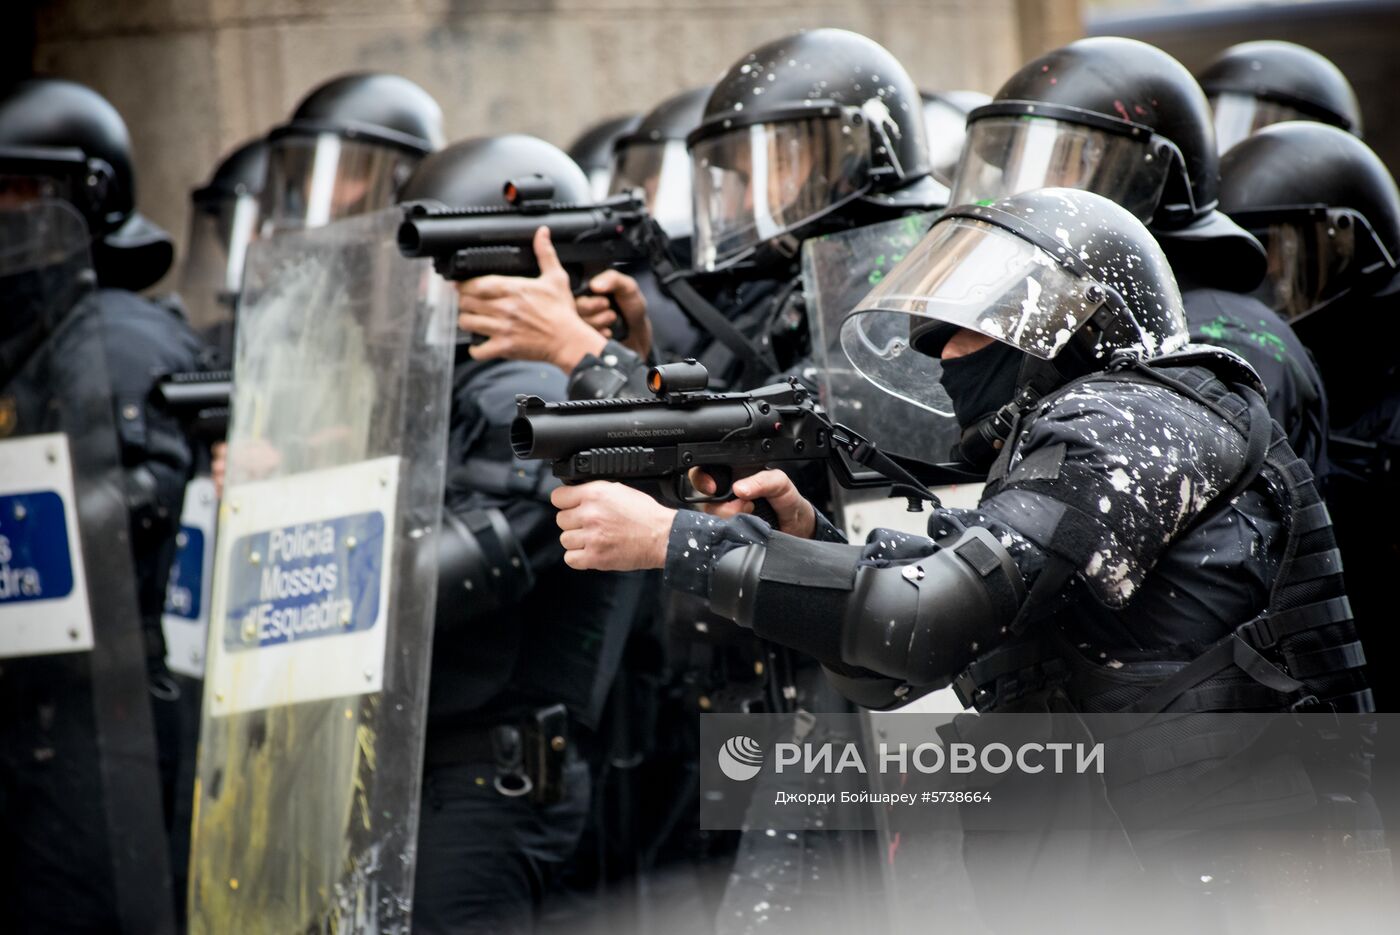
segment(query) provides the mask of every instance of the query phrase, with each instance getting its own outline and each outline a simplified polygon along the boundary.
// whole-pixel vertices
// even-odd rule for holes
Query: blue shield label
[[[73,564],[63,501],[58,493],[50,490],[0,496],[0,606],[32,601],[52,600],[65,597],[72,592],[74,584]]]
[[[169,575],[164,613],[193,621],[200,620],[203,583],[203,566],[206,543],[203,531],[193,526],[182,525],[177,540],[177,552]]]
[[[385,518],[377,511],[316,522],[301,523],[241,537],[232,544],[228,611],[222,636],[224,648],[233,652],[369,630],[375,626],[380,611],[380,588],[385,542]]]

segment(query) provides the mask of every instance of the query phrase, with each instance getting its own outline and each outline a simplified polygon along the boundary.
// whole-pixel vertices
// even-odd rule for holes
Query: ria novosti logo
[[[718,755],[718,763],[725,776],[734,781],[748,781],[759,773],[764,763],[764,755],[762,747],[749,736],[739,735],[731,738],[720,748]]]

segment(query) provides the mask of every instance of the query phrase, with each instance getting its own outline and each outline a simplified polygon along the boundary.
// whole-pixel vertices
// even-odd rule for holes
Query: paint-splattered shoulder
[[[1064,459],[1111,473],[1123,468],[1149,485],[1173,472],[1166,467],[1189,464],[1202,475],[1216,475],[1231,468],[1243,443],[1236,430],[1205,407],[1165,386],[1105,378],[1086,381],[1044,402],[1022,426],[1010,464],[1013,470],[1038,450],[1064,445]]]

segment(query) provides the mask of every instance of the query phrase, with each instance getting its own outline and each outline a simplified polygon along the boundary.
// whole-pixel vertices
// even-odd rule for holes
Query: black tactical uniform
[[[1328,395],[1314,359],[1287,322],[1255,296],[1194,283],[1188,271],[1177,273],[1184,307],[1193,342],[1227,348],[1247,361],[1266,387],[1270,415],[1284,427],[1290,446],[1309,466],[1317,479],[1327,480],[1327,435],[1330,416]]]
[[[1393,177],[1378,157],[1357,137],[1320,123],[1294,121],[1267,126],[1239,144],[1222,160],[1222,207],[1257,235],[1270,253],[1269,276],[1258,294],[1288,320],[1317,359],[1328,388],[1333,428],[1327,493],[1348,567],[1348,585],[1362,630],[1378,658],[1391,655],[1394,598],[1387,577],[1400,549],[1392,524],[1375,521],[1399,508],[1394,466],[1400,379],[1394,349],[1400,326],[1400,197]],[[1382,682],[1376,687],[1381,710],[1395,710],[1394,693]]]
[[[1285,324],[1248,294],[1264,276],[1264,254],[1258,242],[1219,211],[1219,164],[1210,108],[1200,87],[1182,65],[1163,51],[1135,40],[1101,37],[1077,41],[1032,61],[1007,80],[991,102],[969,114],[968,137],[953,194],[953,203],[978,203],[1041,186],[1063,186],[1090,190],[1118,202],[1149,226],[1162,245],[1178,279],[1193,340],[1223,346],[1243,357],[1266,382],[1270,410],[1317,477],[1324,473],[1327,423],[1326,398],[1315,366]]]
[[[641,595],[642,576],[572,572],[563,563],[549,493],[557,483],[542,462],[516,460],[508,442],[518,394],[564,399],[567,378],[546,363],[470,360],[464,335],[454,371],[443,526],[439,544],[439,596],[433,653],[414,909],[415,932],[529,932],[543,895],[577,845],[590,807],[590,774],[581,750],[595,731]],[[587,201],[587,180],[566,155],[545,141],[523,136],[501,136],[460,142],[425,160],[401,191],[403,201],[430,198],[455,206],[503,204],[502,179],[535,172],[551,179],[562,201]]]
[[[893,390],[906,384],[909,349],[936,354],[959,328],[980,331],[994,342],[970,355],[944,360],[943,379],[965,430],[963,453],[991,461],[985,492],[976,510],[934,509],[927,538],[876,529],[863,546],[845,545],[829,523],[819,523],[816,542],[785,536],[749,515],[725,521],[681,511],[673,526],[665,568],[669,586],[706,597],[718,613],[823,661],[834,684],[863,706],[888,707],[952,682],[964,702],[983,711],[1202,712],[1309,710],[1364,712],[1373,708],[1328,516],[1307,469],[1272,423],[1249,367],[1225,351],[1189,346],[1179,296],[1162,253],[1145,229],[1120,208],[1091,193],[1046,188],[982,207],[954,207],[935,224],[927,240],[864,301],[847,329],[894,314],[913,314],[909,342],[866,375]],[[1041,907],[1006,900],[1006,881],[1057,873],[1057,850],[1002,846],[996,837],[969,835],[965,853],[974,884],[990,883],[987,915],[1021,931]],[[1202,758],[1197,736],[1151,735],[1141,775],[1176,782],[1178,770],[1220,763],[1248,739],[1243,735]],[[1369,806],[1364,757],[1348,748],[1349,786],[1326,786],[1336,776],[1314,777],[1316,787],[1347,799],[1356,811]],[[1128,835],[1152,825],[1152,815],[1132,814],[1132,792],[1109,788]],[[984,298],[971,308],[965,297],[986,256]],[[1229,842],[1209,859],[1230,860]]]
[[[64,326],[52,334],[23,318],[25,295],[11,296],[0,319],[0,438],[32,433],[50,417],[37,406],[54,388],[30,383],[26,364],[42,355],[63,359],[73,375],[110,381],[80,395],[110,400],[117,438],[156,735],[166,822],[171,823],[178,744],[176,687],[165,670],[161,617],[185,485],[192,469],[192,452],[180,422],[153,404],[152,389],[163,374],[196,369],[201,344],[179,314],[127,290],[149,288],[165,274],[174,256],[170,238],[134,210],[134,185],[127,132],[119,114],[95,92],[71,82],[33,78],[0,94],[0,176],[29,180],[45,196],[67,200],[83,214],[92,233],[97,287],[63,315]],[[35,708],[0,719],[20,734],[4,745],[11,752],[0,802],[13,851],[6,856],[3,878],[16,886],[1,899],[0,914],[39,930],[115,926],[118,899],[102,866],[112,866],[97,760],[63,759],[66,789],[47,784],[44,744],[83,749],[101,740],[82,734],[91,724],[53,716],[38,705],[38,735],[24,734],[34,727]],[[68,352],[62,342],[81,334],[101,336]],[[90,372],[76,356],[105,353]],[[166,893],[151,893],[150,900],[166,899]]]
[[[1155,245],[1126,215],[1095,196],[1053,189],[1023,194],[988,208],[962,208],[939,222],[905,267],[913,278],[938,251],[953,252],[988,238],[1026,237],[1051,256],[1067,243],[1097,288],[1050,283],[1038,288],[1040,313],[1055,300],[1068,306],[1115,288],[1132,312],[1131,327],[1120,328],[1110,311],[1051,329],[1034,322],[1018,331],[1025,354],[998,343],[944,366],[944,379],[965,430],[963,453],[977,458],[979,439],[1005,441],[980,447],[993,462],[983,502],[974,513],[938,510],[931,524],[940,543],[877,531],[863,550],[821,550],[824,574],[802,572],[797,565],[730,555],[767,526],[749,517],[725,523],[698,514],[680,513],[667,557],[668,580],[768,635],[836,663],[863,667],[889,676],[884,703],[951,681],[990,649],[1044,618],[1061,630],[1112,673],[1194,658],[1275,601],[1286,539],[1300,536],[1316,558],[1289,557],[1306,581],[1327,580],[1333,594],[1315,611],[1295,615],[1301,627],[1337,624],[1349,630],[1338,556],[1317,543],[1332,534],[1307,472],[1269,432],[1269,416],[1248,388],[1249,369],[1208,353],[1171,357],[1187,340],[1175,286]],[[1346,675],[1325,694],[1364,711],[1370,698],[1358,671],[1339,660]],[[931,326],[916,325],[912,343],[940,347],[951,329],[930,301]],[[933,560],[912,588],[887,591],[861,579],[916,582],[892,568],[923,557]],[[1167,357],[1148,369],[1109,356],[1136,347]],[[861,306],[879,316],[883,295],[908,283],[879,286]],[[975,692],[997,688],[974,675],[962,685]],[[994,693],[970,698],[990,707],[1009,699]],[[1079,696],[1084,708],[1124,703]],[[804,586],[819,581],[845,599]],[[1080,291],[1047,299],[1050,288]],[[795,543],[793,556],[813,547]]]

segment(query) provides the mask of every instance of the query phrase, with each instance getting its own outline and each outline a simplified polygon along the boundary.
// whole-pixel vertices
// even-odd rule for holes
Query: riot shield
[[[936,215],[919,214],[804,241],[802,251],[803,278],[821,401],[833,418],[863,434],[888,453],[927,463],[943,462],[960,436],[949,401],[939,382],[939,361],[913,353],[909,393],[897,398],[868,381],[849,357],[852,348],[842,346],[842,323],[857,303],[922,239]],[[923,535],[927,515],[908,512],[906,498],[889,498],[871,491],[837,489],[835,494],[844,529],[853,541],[862,541],[872,528],[888,527]],[[884,348],[901,337],[891,330],[908,323],[903,316],[864,316],[858,321],[864,328],[891,331],[887,334],[863,333],[856,347]],[[980,484],[938,488],[939,495],[949,506],[973,506],[980,493]]]
[[[249,252],[239,321],[225,493],[219,514],[190,863],[190,932],[400,932],[408,929],[436,579],[434,542],[442,501],[453,331],[452,294],[427,265],[404,260],[394,243],[399,214],[389,210],[259,242]]]
[[[174,918],[142,625],[139,613],[114,403],[106,366],[106,348],[83,220],[66,202],[40,200],[0,211],[0,854],[0,930],[11,932],[81,931],[172,933]]]
[[[871,439],[884,451],[920,462],[935,463],[945,460],[960,434],[949,400],[939,381],[940,363],[910,350],[910,386],[903,397],[896,397],[867,380],[851,357],[863,347],[884,348],[904,337],[895,330],[908,325],[905,316],[863,316],[855,322],[863,329],[843,346],[842,325],[853,308],[922,238],[937,216],[922,213],[806,241],[803,245],[803,274],[819,389],[824,406],[833,417]],[[889,497],[882,488],[850,490],[832,484],[836,520],[851,541],[860,543],[874,528],[890,528],[917,535],[927,534],[927,513],[909,511],[906,497]],[[945,506],[968,508],[976,506],[983,486],[979,483],[959,483],[933,488]],[[955,712],[963,709],[953,693],[947,689],[918,698],[909,708],[925,711]]]

